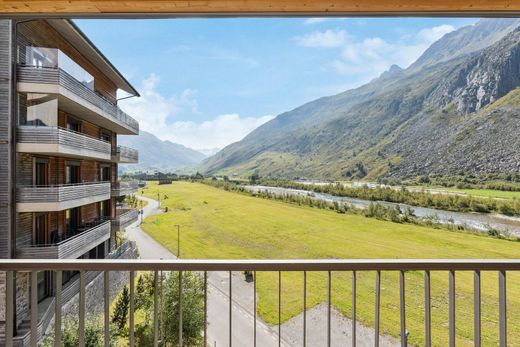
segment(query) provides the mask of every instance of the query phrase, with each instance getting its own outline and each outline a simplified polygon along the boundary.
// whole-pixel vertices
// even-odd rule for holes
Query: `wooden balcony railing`
[[[138,153],[139,152],[135,149],[123,146],[117,146],[117,147],[116,151],[112,154],[112,160],[119,163],[138,163],[139,158]]]
[[[121,230],[137,220],[139,215],[139,210],[137,209],[126,209],[124,210],[116,210],[116,216],[112,221],[112,229],[115,231]]]
[[[15,272],[31,272],[31,303],[37,303],[37,275],[38,271],[56,271],[55,295],[61,298],[61,272],[67,270],[78,270],[83,284],[86,271],[102,271],[104,275],[104,339],[107,346],[110,342],[110,312],[109,291],[111,271],[126,271],[130,273],[129,345],[133,347],[135,343],[134,331],[135,285],[135,275],[137,271],[150,271],[154,273],[153,317],[154,345],[158,345],[160,327],[159,310],[158,279],[160,271],[178,272],[179,280],[178,306],[179,310],[178,327],[162,327],[169,329],[179,329],[180,346],[183,346],[183,301],[186,294],[183,290],[183,271],[198,271],[203,279],[204,294],[204,329],[201,333],[204,339],[204,346],[208,346],[207,326],[208,271],[221,271],[229,273],[229,289],[228,294],[229,310],[227,314],[223,312],[221,318],[227,320],[227,331],[222,331],[229,339],[228,345],[232,347],[233,337],[233,315],[239,313],[233,312],[232,272],[250,271],[254,272],[255,284],[252,289],[254,301],[254,319],[251,333],[256,345],[257,331],[256,271],[278,273],[277,297],[279,322],[281,313],[282,291],[281,272],[301,272],[303,307],[303,346],[306,346],[307,328],[307,272],[323,272],[327,274],[326,317],[326,346],[331,346],[332,341],[331,326],[331,286],[334,272],[348,272],[352,274],[351,290],[352,320],[352,347],[358,343],[356,336],[357,273],[369,271],[375,273],[374,309],[374,334],[375,346],[379,346],[381,319],[380,315],[381,289],[381,272],[397,272],[399,276],[399,298],[396,304],[396,313],[400,318],[400,338],[402,346],[408,346],[408,328],[406,318],[406,271],[422,272],[424,279],[424,332],[424,345],[428,347],[432,345],[431,311],[432,305],[430,282],[430,272],[443,272],[447,274],[449,281],[447,300],[449,307],[448,322],[449,346],[454,347],[456,339],[455,313],[456,309],[456,287],[455,282],[457,271],[473,272],[474,331],[473,344],[481,347],[481,271],[498,273],[497,301],[499,346],[508,347],[506,283],[507,273],[520,271],[520,260],[490,260],[484,259],[462,260],[417,260],[367,259],[365,260],[119,260],[44,260],[37,262],[26,260],[5,260],[0,263],[0,271],[6,271],[6,325],[5,334],[7,347],[12,346],[13,332]],[[80,285],[79,327],[78,331],[80,346],[85,342],[85,287]],[[61,306],[55,304],[55,341],[60,341],[61,331]],[[31,306],[31,317],[37,317],[37,304]],[[31,321],[31,331],[37,331],[36,320]],[[278,327],[278,344],[281,345],[281,331]],[[417,287],[411,290],[416,293]],[[36,344],[36,337],[32,342]]]
[[[110,182],[92,182],[88,183],[84,183],[60,185],[36,186],[23,186],[17,187],[17,193],[16,195],[18,212],[55,211],[71,208],[109,199],[111,186]]]
[[[139,130],[139,126],[137,121],[121,110],[118,106],[107,99],[100,94],[92,90],[60,68],[46,68],[31,66],[26,66],[20,65],[17,70],[18,82],[26,83],[45,84],[57,85],[64,88],[100,110],[109,117],[111,121],[120,125],[128,129],[137,134]]]
[[[112,196],[121,196],[135,194],[137,191],[139,187],[139,181],[135,180],[132,180],[128,181],[121,181],[113,182],[112,185],[111,192]]]
[[[101,221],[103,222],[92,223],[92,226],[86,225],[82,230],[78,230],[76,234],[72,236],[64,238],[58,242],[52,244],[34,245],[22,246],[17,248],[17,258],[30,259],[69,259],[77,258],[103,242],[110,238],[111,232],[111,223],[108,221]]]
[[[111,156],[111,147],[110,143],[87,135],[60,127],[42,126],[19,126],[17,129],[17,136],[18,152],[24,152],[50,154],[60,154],[66,156],[92,158],[110,160]]]

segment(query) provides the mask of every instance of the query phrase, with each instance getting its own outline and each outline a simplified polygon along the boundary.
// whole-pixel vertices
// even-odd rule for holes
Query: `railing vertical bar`
[[[158,309],[158,271],[156,270],[155,269],[154,273],[153,304],[153,343],[154,347],[158,347],[159,333]]]
[[[134,271],[130,271],[130,295],[129,293],[130,298],[129,319],[129,341],[130,347],[134,347],[135,345],[134,324],[135,302],[135,273]]]
[[[160,289],[159,290],[159,304],[160,302],[159,308],[160,312],[159,331],[159,343],[162,345],[166,344],[165,343],[165,330],[164,323],[165,319],[164,318],[164,303],[163,284],[164,280],[163,271],[160,271],[159,284]]]
[[[78,335],[79,333],[78,342],[80,347],[85,347],[85,308],[86,304],[85,291],[85,274],[84,270],[80,270],[80,282],[79,305],[79,320]]]
[[[179,328],[178,326],[179,332],[178,331],[179,340],[179,347],[183,347],[183,272],[179,270]]]
[[[109,347],[110,343],[110,315],[109,311],[110,307],[109,294],[109,285],[110,287],[109,278],[109,271],[105,269],[104,274],[104,345],[105,347]]]
[[[425,347],[431,347],[431,301],[430,278],[430,271],[426,270],[424,274],[425,288]]]
[[[278,346],[280,347],[281,345],[281,271],[278,271]]]
[[[375,347],[379,347],[379,337],[380,315],[380,271],[378,271],[380,270],[376,271],[376,282],[375,295],[376,295],[375,302],[375,318],[374,345]]]
[[[306,347],[306,323],[307,299],[307,273],[305,270],[303,273],[303,347]]]
[[[402,269],[400,272],[400,327],[401,341],[401,345],[402,347],[406,347],[407,345],[406,319],[405,295],[405,273]]]
[[[357,287],[356,280],[356,271],[352,271],[352,347],[356,347],[356,295],[357,297],[356,290],[356,285]]]
[[[253,301],[254,299],[254,305],[253,310],[254,320],[253,324],[254,324],[253,330],[254,334],[254,347],[258,346],[257,345],[257,286],[256,282],[257,280],[256,271],[254,271],[253,274],[253,280],[254,296]]]
[[[507,347],[507,306],[506,283],[506,271],[502,270],[499,273],[499,319],[500,341],[500,347]]]
[[[328,288],[327,293],[327,346],[330,347],[331,345],[331,271],[328,271],[328,277],[327,286]]]
[[[38,271],[31,271],[30,302],[31,315],[30,326],[30,341],[31,347],[37,347],[38,339],[37,327],[38,321],[38,298],[37,281]]]
[[[207,343],[207,271],[204,271],[204,346],[205,346],[209,345]]]
[[[5,328],[5,343],[6,347],[13,347],[14,322],[14,271],[6,271],[6,303],[5,301],[6,308],[6,314],[5,321],[6,319]]]
[[[474,347],[481,347],[481,275],[479,270],[475,270],[474,273]]]
[[[455,335],[456,337],[455,330],[455,271],[451,270],[449,272],[449,343],[450,347],[455,347]]]
[[[61,322],[62,304],[62,271],[56,271],[55,278],[55,316],[54,325],[55,323],[54,330],[54,347],[61,347],[61,332],[62,326]]]
[[[233,272],[229,271],[229,347],[232,347],[232,273]]]

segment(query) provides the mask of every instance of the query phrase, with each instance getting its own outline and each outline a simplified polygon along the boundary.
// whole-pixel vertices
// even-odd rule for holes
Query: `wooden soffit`
[[[109,17],[170,17],[197,16],[270,16],[353,15],[444,15],[515,16],[520,14],[520,0],[334,0],[168,0],[137,0],[133,1],[125,0],[102,1],[98,0],[58,0],[4,1],[0,0],[0,15],[13,17],[26,16]]]

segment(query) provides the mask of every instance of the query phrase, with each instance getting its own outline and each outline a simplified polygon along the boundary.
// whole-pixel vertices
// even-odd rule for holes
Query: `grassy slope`
[[[172,225],[182,224],[181,249],[183,258],[514,258],[519,256],[520,244],[501,240],[410,225],[404,225],[370,219],[355,215],[341,215],[334,212],[290,205],[280,202],[260,199],[223,191],[197,183],[178,182],[172,185],[148,187],[146,194],[154,199],[159,189],[170,197],[164,204],[171,209],[167,214],[146,218],[143,229],[173,252],[177,250],[177,240]],[[448,273],[433,272],[432,277],[432,326],[435,345],[446,346],[448,337]],[[407,321],[411,344],[423,344],[423,274],[411,271],[406,273],[407,307]],[[457,333],[458,345],[471,345],[473,312],[472,273],[457,273]],[[497,273],[483,273],[482,313],[483,317],[483,345],[496,345],[498,340],[498,318]],[[399,299],[398,274],[382,273],[381,331],[397,336],[399,332]],[[299,314],[302,308],[302,275],[298,273],[284,273],[282,277],[282,321]],[[270,323],[277,323],[277,275],[273,273],[258,274],[259,314]],[[358,273],[358,316],[367,326],[374,323],[374,273]],[[520,345],[520,297],[513,295],[520,290],[520,276],[508,273],[509,342],[513,345]],[[351,274],[333,273],[333,304],[349,317],[351,310]],[[308,307],[312,306],[326,299],[326,274],[309,273],[308,278]]]

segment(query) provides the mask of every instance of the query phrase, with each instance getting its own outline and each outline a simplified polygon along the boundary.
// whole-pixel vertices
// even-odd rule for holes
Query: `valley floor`
[[[516,258],[520,250],[520,243],[414,225],[393,223],[356,215],[343,214],[232,193],[198,183],[176,182],[171,185],[148,185],[144,194],[155,199],[160,192],[162,205],[168,207],[168,213],[147,217],[141,228],[173,253],[177,252],[177,234],[172,225],[181,224],[181,258],[269,258],[273,259],[314,258]],[[423,273],[411,271],[406,273],[407,317],[410,344],[424,345],[423,308]],[[443,346],[448,344],[448,273],[433,271],[432,276],[432,330],[435,345]],[[483,345],[496,345],[498,340],[498,281],[496,273],[482,273],[482,311]],[[457,291],[457,345],[471,345],[473,308],[472,273],[457,272]],[[397,273],[382,273],[381,286],[381,332],[395,336],[399,334],[399,282]],[[257,285],[259,297],[258,313],[268,323],[274,324],[278,321],[277,290],[277,273],[257,273]],[[287,322],[302,311],[302,282],[300,273],[282,273],[282,321]],[[375,273],[358,273],[358,317],[367,327],[373,324]],[[509,340],[512,345],[520,344],[520,297],[512,295],[520,290],[520,275],[512,273],[508,274]],[[332,274],[332,305],[348,318],[351,312],[351,273],[337,273]],[[326,273],[308,273],[308,309],[324,302],[326,297]]]

